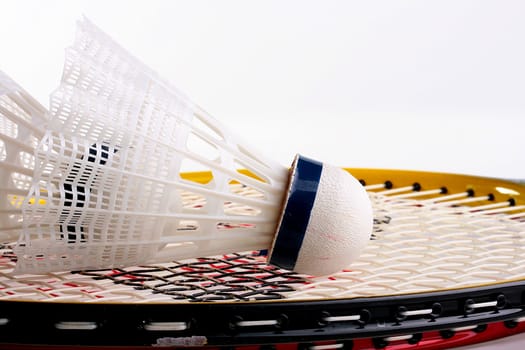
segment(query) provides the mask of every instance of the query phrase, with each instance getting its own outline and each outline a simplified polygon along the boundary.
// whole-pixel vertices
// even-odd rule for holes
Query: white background
[[[47,105],[48,95],[59,82],[65,47],[73,41],[76,20],[84,14],[133,53],[184,91],[197,103],[267,154],[287,166],[296,152],[341,166],[433,170],[525,179],[525,2],[519,1],[154,1],[3,1],[0,5],[0,67]]]
[[[46,104],[48,95],[59,81],[65,47],[73,41],[76,20],[84,14],[129,50],[188,94],[194,101],[268,155],[288,166],[296,152],[340,166],[433,170],[525,179],[525,1],[147,1],[3,1],[0,11],[0,67]]]

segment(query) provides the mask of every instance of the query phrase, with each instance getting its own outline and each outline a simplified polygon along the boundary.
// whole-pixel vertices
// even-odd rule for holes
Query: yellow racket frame
[[[495,201],[503,201],[513,198],[516,205],[525,205],[525,183],[520,183],[515,181],[486,177],[469,175],[422,171],[362,168],[343,168],[359,180],[363,180],[367,185],[380,184],[390,180],[394,188],[406,187],[413,186],[415,181],[421,186],[421,191],[436,189],[446,187],[449,193],[455,193],[473,190],[476,196],[493,195]],[[212,172],[191,172],[180,174],[183,179],[200,183],[208,183],[212,178]],[[239,170],[239,172],[252,177],[257,178],[257,176],[246,170]]]

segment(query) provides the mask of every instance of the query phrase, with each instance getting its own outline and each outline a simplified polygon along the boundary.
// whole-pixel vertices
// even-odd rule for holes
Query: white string
[[[481,207],[447,207],[440,201],[419,200],[403,198],[395,198],[370,192],[377,220],[375,237],[357,262],[348,269],[329,277],[309,278],[307,284],[295,284],[292,291],[284,293],[288,300],[302,299],[347,298],[437,291],[446,288],[461,288],[484,284],[498,283],[525,278],[524,222],[511,218],[504,213],[485,214]],[[4,258],[0,265],[0,285],[5,286],[0,291],[0,299],[27,300],[77,300],[89,302],[113,301],[118,302],[153,302],[172,301],[169,296],[155,293],[147,289],[139,290],[123,285],[116,285],[110,280],[94,281],[89,276],[73,275],[66,272],[40,276],[14,276],[10,274],[14,264]],[[358,315],[330,316],[330,322],[356,321]],[[201,203],[202,197],[192,194],[185,197],[185,206]],[[411,316],[431,310],[407,310],[404,316]],[[233,185],[232,191],[250,191],[245,186]],[[516,210],[525,210],[521,206],[507,207]],[[241,205],[233,208],[238,211],[245,210]],[[470,307],[485,307],[482,302]],[[264,257],[260,257],[260,263],[264,263]],[[156,264],[160,267],[170,264]]]

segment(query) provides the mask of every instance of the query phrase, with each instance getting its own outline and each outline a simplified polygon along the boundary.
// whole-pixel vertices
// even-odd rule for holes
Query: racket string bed
[[[108,270],[81,272],[76,275],[94,276],[99,280],[105,279],[115,284],[129,286],[146,293],[167,295],[175,299],[187,299],[193,301],[212,300],[237,300],[279,298],[333,298],[430,291],[439,284],[454,288],[480,283],[490,283],[501,278],[503,272],[511,280],[522,278],[524,273],[520,267],[525,257],[521,248],[524,238],[519,235],[524,226],[522,221],[498,216],[499,212],[521,210],[521,206],[515,206],[512,201],[471,206],[459,205],[456,194],[450,194],[442,188],[421,191],[421,185],[403,186],[401,191],[369,191],[376,208],[376,222],[374,238],[363,255],[350,269],[326,278],[312,278],[301,276],[266,265],[263,258],[251,253],[226,257],[207,258],[178,264],[158,264],[150,268],[133,268],[129,270]],[[185,207],[199,206],[203,199],[193,194],[183,195]],[[480,201],[491,201],[491,195],[476,197],[468,190],[460,194],[472,205],[471,198]],[[9,259],[15,258],[6,249],[3,260],[8,260],[6,268],[10,267]],[[245,186],[236,184],[232,191],[251,191]],[[234,205],[228,209],[235,213],[243,210],[242,205]],[[423,199],[415,199],[416,195],[406,198],[405,193],[417,193]],[[424,198],[430,194],[437,196],[436,200]],[[193,230],[190,224],[180,230]],[[51,288],[42,282],[42,290]],[[457,220],[458,215],[462,215],[462,220]],[[494,205],[499,206],[494,213]],[[226,229],[236,229],[233,225]]]
[[[294,346],[298,349],[336,349],[357,348],[366,342],[370,348],[419,345],[437,341],[453,345],[468,335],[480,340],[492,333],[492,328],[508,335],[525,330],[523,300],[525,267],[523,201],[520,196],[512,197],[474,191],[469,183],[458,189],[426,184],[423,177],[416,187],[412,184],[396,186],[394,180],[366,186],[375,210],[374,235],[362,256],[349,268],[331,276],[317,277],[302,275],[268,265],[262,252],[246,252],[125,268],[54,273],[45,275],[16,275],[11,274],[16,258],[7,243],[1,247],[0,270],[0,303],[15,301],[34,301],[28,304],[54,306],[53,332],[62,337],[73,332],[120,332],[118,321],[140,331],[141,337],[151,340],[151,344],[173,346],[211,346],[236,340],[235,348],[247,348],[243,342]],[[105,311],[80,312],[62,311],[59,305],[105,307],[109,304],[116,305],[156,306],[163,310],[122,316],[116,321]],[[184,207],[201,206],[203,199],[198,194],[180,192]],[[239,192],[256,198],[262,194],[245,185],[230,184],[232,193]],[[18,321],[6,310],[0,317],[0,328]],[[226,209],[235,214],[246,210],[242,204],[232,203]],[[208,306],[217,305],[216,316],[210,321]],[[318,331],[334,341],[314,340]],[[193,231],[192,222],[178,228],[182,231]],[[235,230],[242,226],[227,224],[222,229]],[[177,313],[166,313],[165,307],[177,307]],[[296,344],[292,335],[300,334],[302,341]],[[201,335],[211,330],[213,334]]]

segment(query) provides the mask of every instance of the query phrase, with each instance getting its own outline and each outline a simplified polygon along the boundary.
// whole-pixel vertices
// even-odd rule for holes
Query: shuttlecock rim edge
[[[299,255],[304,237],[306,235],[311,214],[314,205],[321,176],[323,164],[298,154],[295,158],[291,168],[287,190],[282,211],[274,238],[268,256],[268,260],[270,264],[289,270],[293,270]]]

